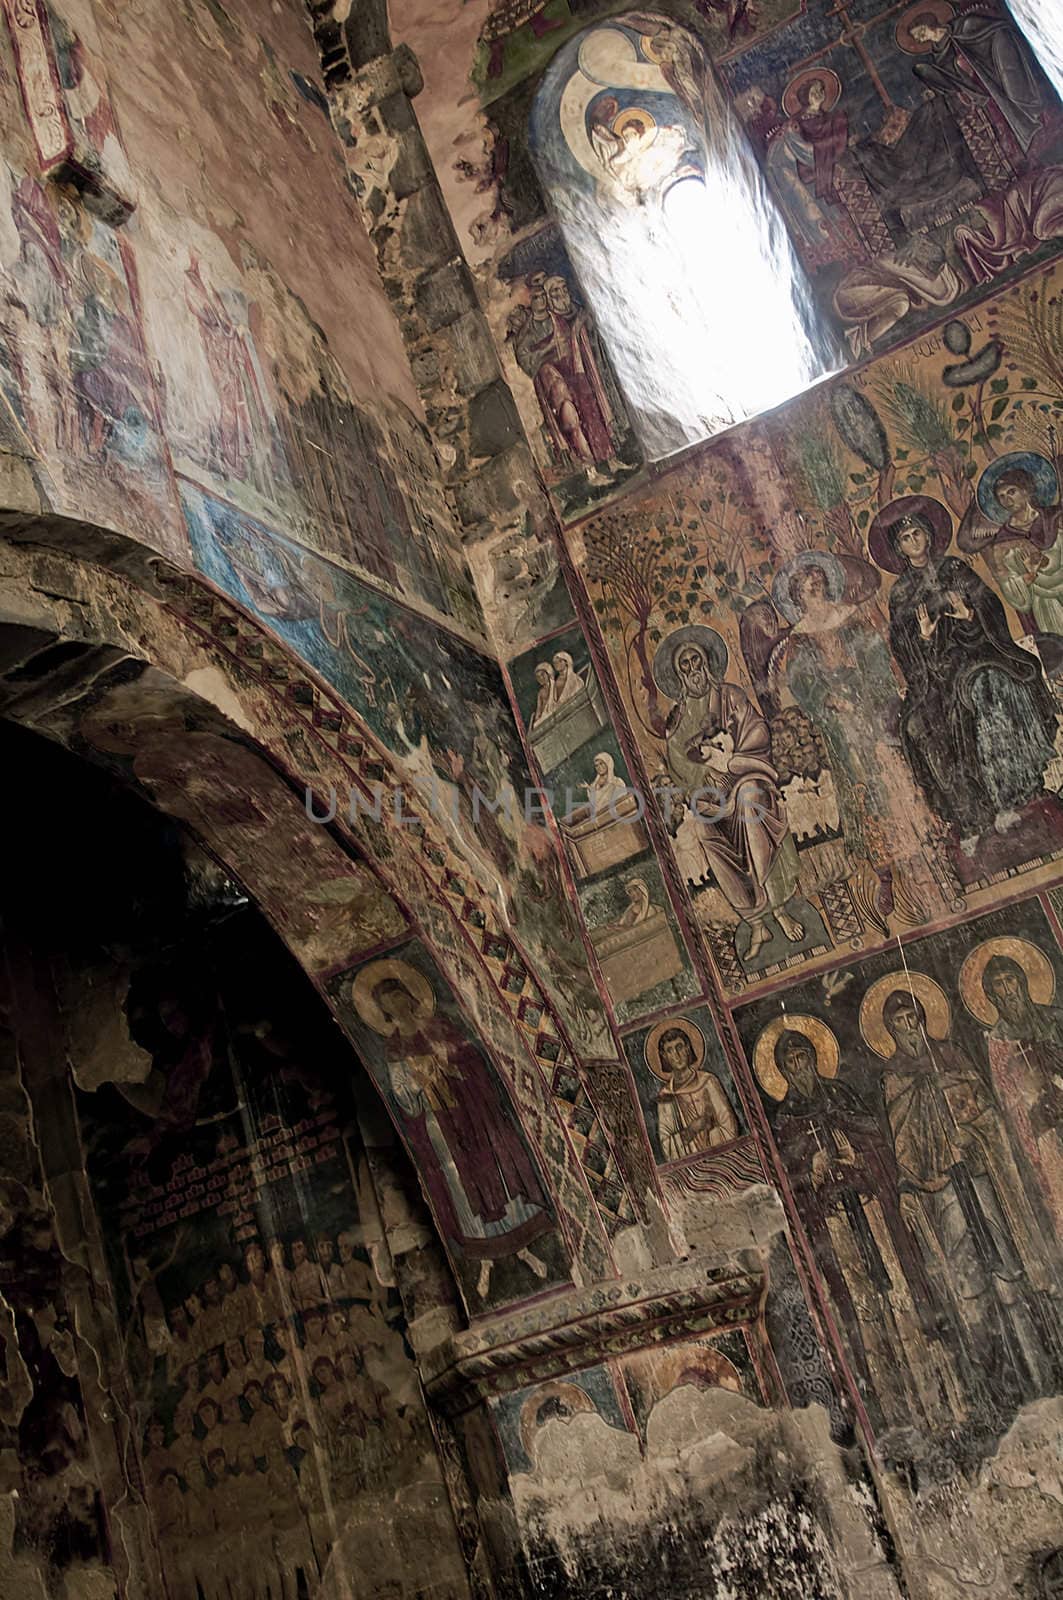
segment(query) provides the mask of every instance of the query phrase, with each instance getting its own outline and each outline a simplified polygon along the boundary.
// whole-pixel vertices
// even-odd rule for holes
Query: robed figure
[[[1017,1156],[1035,1181],[1045,1216],[1047,1237],[1056,1238],[1063,1225],[1063,1009],[1053,1003],[1056,988],[1054,968],[1042,950],[1025,939],[1007,936],[987,940],[966,957],[958,986],[967,1007],[985,1028],[990,1073],[997,1097],[1006,1114]]]
[[[875,563],[900,575],[890,593],[890,645],[907,685],[901,718],[902,748],[934,812],[957,826],[966,850],[973,852],[978,836],[992,827],[1002,833],[1018,822],[1021,809],[1043,791],[1043,774],[1054,756],[1057,711],[1038,658],[1013,642],[1002,603],[963,560],[945,554],[952,535],[952,520],[942,504],[923,496],[907,496],[886,507],[873,522],[868,543]]]
[[[660,644],[653,665],[656,682],[664,694],[676,701],[665,728],[667,764],[694,816],[702,856],[729,904],[751,931],[745,958],[748,963],[773,936],[766,920],[772,915],[788,940],[797,943],[805,937],[802,925],[785,909],[797,886],[797,858],[771,757],[770,736],[766,720],[742,687],[723,680],[727,665],[727,646],[715,630],[694,625],[674,630]]]
[[[526,1246],[554,1228],[536,1166],[505,1109],[497,1086],[478,1047],[451,1021],[435,1011],[435,996],[427,977],[400,959],[371,962],[357,977],[351,994],[362,1019],[386,1038],[387,1085],[445,1238],[461,1252],[482,1262],[478,1293],[486,1296],[492,1260],[517,1255],[539,1277],[546,1277],[546,1267]]]
[[[795,118],[797,131],[811,153],[810,165],[799,150],[797,161],[798,175],[819,200],[837,202],[836,167],[847,147],[849,134],[847,118],[840,108],[827,109],[830,98],[828,80],[823,76],[814,76],[796,90],[801,113]]]
[[[889,652],[876,623],[880,614],[874,592],[881,578],[868,563],[848,561],[822,551],[803,551],[777,573],[772,589],[775,606],[791,626],[773,646],[767,674],[781,705],[784,691],[806,712],[823,740],[836,790],[841,824],[850,860],[868,859],[886,885],[901,864],[910,863],[919,883],[918,864],[934,826],[927,807],[916,788],[896,737],[898,694]]]
[[[218,396],[218,416],[211,432],[221,470],[234,479],[246,481],[251,471],[259,441],[267,448],[270,442],[270,415],[248,332],[234,321],[220,292],[204,280],[201,263],[193,252],[185,272],[185,303],[199,325],[206,362]]]
[[[961,550],[984,556],[1006,600],[1015,608],[1025,632],[1063,635],[1063,512],[1059,505],[1059,464],[1036,452],[1018,451],[999,456],[981,475],[976,496],[961,521],[956,538]]]
[[[923,16],[914,18],[907,26],[912,39],[930,48],[913,66],[913,72],[927,88],[948,98],[963,95],[994,107],[1025,154],[1042,126],[1043,108],[1039,77],[1028,47],[1013,24],[999,15],[976,10],[946,21],[929,9]]]
[[[898,1361],[904,1357],[904,1341],[894,1318],[892,1270],[899,1269],[925,1338],[940,1338],[939,1322],[918,1246],[902,1215],[896,1165],[879,1116],[852,1085],[838,1080],[839,1046],[831,1029],[814,1017],[791,1014],[770,1023],[756,1043],[753,1062],[762,1087],[778,1104],[772,1116],[772,1135],[783,1161],[800,1215],[848,1341],[852,1359],[866,1390],[875,1388],[853,1292],[832,1234],[832,1219],[843,1219],[849,1230],[863,1294],[874,1297],[867,1313],[886,1330]],[[865,1208],[877,1202],[897,1267],[884,1258]]]
[[[565,278],[537,273],[529,277],[530,305],[514,336],[514,353],[523,371],[531,377],[553,449],[560,459],[567,458],[596,477],[599,464],[616,465],[617,438],[613,413],[587,315],[573,304]]]
[[[657,1098],[658,1137],[665,1161],[679,1161],[734,1141],[739,1135],[738,1120],[717,1074],[705,1069],[706,1041],[700,1029],[688,1017],[656,1025],[647,1037],[644,1049],[646,1065],[662,1085]]]
[[[907,969],[880,978],[862,999],[859,1026],[867,1044],[886,1062],[881,1078],[882,1100],[900,1182],[902,1214],[918,1241],[939,1306],[948,1307],[959,1347],[964,1351],[968,1385],[995,1381],[1029,1394],[1040,1393],[1051,1379],[1037,1291],[1054,1286],[1041,1232],[1013,1158],[1006,1132],[990,1091],[974,1063],[950,1037],[950,1010],[942,988],[924,974]]]

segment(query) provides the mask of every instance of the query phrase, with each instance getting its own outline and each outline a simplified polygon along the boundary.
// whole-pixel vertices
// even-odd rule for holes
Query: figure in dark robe
[[[931,1037],[924,1003],[897,973],[897,987],[884,998],[881,1024],[895,1045],[882,1076],[883,1101],[901,1187],[901,1212],[919,1243],[940,1304],[950,1307],[955,1333],[967,1351],[969,1381],[1008,1385],[1028,1394],[1040,1392],[1049,1377],[1048,1359],[1033,1306],[1031,1276],[1041,1285],[1045,1262],[1043,1241],[1009,1148],[1008,1138],[990,1092],[972,1060],[949,1038]]]
[[[897,137],[884,138],[882,132],[851,143],[848,153],[862,171],[879,206],[885,223],[896,243],[903,243],[909,234],[955,217],[983,192],[984,184],[950,105],[940,96],[933,96],[912,109]]]
[[[930,11],[909,23],[910,36],[919,44],[931,46],[927,54],[913,64],[914,73],[926,87],[949,98],[961,95],[994,106],[1025,154],[1042,126],[1044,108],[1038,72],[1027,45],[1013,24],[995,13],[975,11],[944,21]]]
[[[943,554],[951,536],[951,520],[943,507],[918,495],[879,514],[877,534],[880,563],[901,574],[890,593],[890,644],[907,686],[901,714],[902,745],[909,763],[933,810],[958,828],[966,854],[973,854],[979,836],[993,826],[1001,834],[1017,822],[1022,808],[1043,792],[1043,775],[1054,754],[1057,712],[1038,659],[1013,642],[1001,602],[963,560]]]
[[[546,1266],[526,1248],[532,1241],[553,1229],[543,1189],[531,1156],[500,1102],[499,1092],[478,1048],[448,1019],[437,1014],[396,976],[387,976],[373,989],[373,999],[389,1031],[386,1048],[389,1084],[408,1141],[446,1238],[465,1254],[481,1262],[479,1294],[486,1296],[492,1260],[517,1255],[540,1278],[546,1277]]]
[[[848,1221],[865,1279],[877,1299],[881,1317],[895,1333],[890,1295],[893,1285],[864,1208],[877,1200],[914,1308],[927,1338],[940,1337],[929,1286],[916,1242],[901,1214],[897,1170],[880,1120],[851,1086],[821,1075],[815,1042],[804,1033],[790,1029],[781,1032],[774,1049],[774,1061],[788,1088],[774,1116],[773,1131],[801,1216],[839,1317],[846,1330],[853,1360],[866,1386],[871,1383],[862,1332],[849,1285],[832,1240],[828,1219],[839,1212]]]
[[[1018,1151],[1036,1179],[1042,1193],[1052,1236],[1063,1226],[1063,1008],[1049,1003],[1035,1003],[1030,994],[1029,976],[1022,963],[1007,954],[995,953],[986,964],[981,979],[984,995],[997,1014],[997,1021],[988,1029],[987,1042],[990,1070],[998,1099],[1005,1110]]]

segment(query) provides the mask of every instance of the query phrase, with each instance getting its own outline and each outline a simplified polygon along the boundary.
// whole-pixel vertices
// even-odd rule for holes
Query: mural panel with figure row
[[[971,1468],[988,1452],[1024,1402],[1056,1391],[1063,1363],[1057,1305],[1063,1285],[1060,1220],[1063,1215],[1063,1011],[1056,1002],[1063,965],[1055,917],[1036,898],[912,942],[737,1009],[735,1021],[760,1092],[795,1208],[815,1259],[861,1397],[886,1453],[911,1456],[933,1455],[935,1439]]]
[[[188,545],[173,475],[175,465],[253,514],[281,519],[299,541],[336,558],[389,590],[481,632],[484,622],[438,481],[433,449],[409,402],[416,402],[373,266],[365,259],[343,290],[318,297],[305,261],[297,297],[282,271],[316,239],[320,262],[355,238],[342,182],[329,163],[307,164],[308,122],[323,112],[289,83],[283,115],[266,102],[230,125],[229,168],[245,232],[234,231],[234,205],[204,181],[192,127],[211,126],[211,112],[188,103],[194,92],[214,100],[210,74],[180,66],[189,93],[161,102],[153,87],[173,77],[172,50],[141,17],[108,18],[109,72],[100,59],[95,20],[78,0],[44,25],[33,11],[24,20],[54,59],[55,114],[67,118],[80,141],[99,146],[88,158],[125,218],[120,230],[53,170],[44,182],[27,120],[38,126],[32,84],[23,100],[10,26],[0,27],[0,92],[6,135],[0,170],[0,438],[9,457],[12,503],[109,525],[180,562]],[[259,212],[240,185],[241,156],[267,160],[278,186],[283,172],[301,170],[299,244],[277,225],[280,190]],[[277,85],[276,58],[254,23],[245,38]],[[141,170],[134,184],[119,129],[140,129]],[[372,307],[380,322],[373,341],[347,341],[346,326],[364,322]],[[171,233],[170,196],[190,196],[178,243]],[[144,114],[147,103],[165,103],[176,127]],[[337,330],[329,305],[340,302],[352,294]],[[377,380],[366,369],[368,345],[381,363]],[[148,94],[143,75],[160,50]],[[357,400],[358,385],[374,394],[371,406]]]
[[[824,290],[824,299],[847,332],[854,354],[892,342],[1045,247],[1063,232],[1063,126],[1058,99],[1006,7],[986,0],[974,5],[919,0],[901,10],[882,4],[802,16],[763,39],[732,51],[718,66],[778,199],[799,253]]]
[[[160,1543],[166,1600],[221,1600],[237,1588],[255,1600],[317,1593],[335,1541],[362,1518],[381,1518],[381,1500],[440,1496],[439,1466],[411,1354],[378,1202],[358,1124],[374,1092],[351,1081],[352,1060],[306,981],[254,916],[246,910],[136,970],[127,1001],[131,1032],[152,1062],[146,1081],[77,1094],[81,1130],[129,1364],[144,1488]],[[424,1310],[436,1303],[425,1280]]]
[[[1063,845],[1059,716],[1063,621],[1053,590],[1060,542],[1060,271],[1052,269],[989,301],[978,315],[883,360],[856,377],[824,386],[752,426],[729,446],[708,447],[673,473],[577,530],[588,586],[681,877],[717,971],[731,994],[779,973],[906,932],[958,910],[988,905],[1001,877],[1051,872]]]
[[[726,259],[702,243],[709,221],[689,240],[672,203],[702,187],[707,214],[744,188],[751,229],[771,205],[757,184],[766,183],[804,275],[795,275],[795,301],[814,299],[820,321],[811,343],[839,341],[833,354],[807,360],[790,393],[841,362],[894,347],[949,311],[959,316],[991,287],[1058,253],[1063,236],[1063,115],[1057,95],[1002,0],[912,0],[908,5],[812,6],[792,0],[681,0],[650,13],[564,0],[541,7],[492,5],[475,46],[456,5],[445,29],[436,10],[412,4],[397,21],[404,41],[438,63],[421,98],[421,119],[448,201],[485,288],[490,319],[539,461],[562,511],[582,511],[625,483],[643,459],[657,459],[773,403],[771,395],[741,406],[741,386],[758,364],[732,359],[744,340],[759,339],[780,368],[812,330],[793,318],[784,334],[771,309],[771,281],[792,271],[779,234],[765,244],[772,270],[756,288],[762,319],[755,327],[733,308],[758,272],[754,251],[743,279],[729,288],[726,272],[741,242],[735,229]],[[728,393],[712,395],[712,374],[689,370],[683,351],[713,319],[715,308],[697,285],[715,274],[727,308],[712,332],[719,371],[732,369]],[[459,100],[452,89],[471,69],[473,91]]]

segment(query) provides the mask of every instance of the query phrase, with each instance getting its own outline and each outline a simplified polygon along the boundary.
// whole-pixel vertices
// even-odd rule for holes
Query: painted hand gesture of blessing
[[[970,620],[973,614],[970,608],[956,591],[947,591],[946,597],[949,603],[949,609],[945,614],[956,620]],[[930,640],[935,630],[938,619],[931,620],[926,603],[916,609],[916,617],[921,637],[925,640]]]

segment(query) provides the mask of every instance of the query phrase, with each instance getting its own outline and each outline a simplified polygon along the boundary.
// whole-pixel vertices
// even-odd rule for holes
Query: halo
[[[660,1041],[669,1031],[678,1031],[684,1034],[693,1049],[695,1058],[694,1067],[699,1070],[703,1065],[706,1049],[706,1040],[700,1028],[690,1020],[676,1017],[657,1024],[647,1036],[644,1047],[646,1065],[652,1074],[663,1083],[670,1082],[672,1074],[660,1061]]]
[[[675,629],[660,642],[654,656],[652,667],[655,682],[664,695],[674,701],[679,701],[683,694],[674,666],[674,657],[679,648],[686,643],[695,644],[705,651],[711,671],[715,677],[722,680],[728,665],[728,648],[721,635],[714,629],[694,623]]]
[[[842,93],[842,86],[838,75],[831,69],[824,67],[812,67],[800,73],[785,88],[782,99],[782,105],[788,116],[794,117],[800,115],[803,110],[800,100],[800,91],[808,84],[815,80],[819,80],[823,83],[825,92],[823,110],[829,112],[837,105]]]
[[[707,1343],[684,1341],[664,1348],[645,1349],[625,1358],[623,1368],[625,1380],[633,1382],[641,1391],[647,1411],[659,1399],[665,1397],[684,1382],[691,1382],[696,1377],[707,1380],[707,1386],[726,1389],[736,1393],[743,1392],[742,1376],[734,1363],[719,1350]]]
[[[979,507],[990,520],[1000,524],[1007,523],[1009,514],[997,498],[996,487],[1001,475],[1018,468],[1028,472],[1034,481],[1034,498],[1037,505],[1043,508],[1054,504],[1060,494],[1057,471],[1045,456],[1033,452],[1017,451],[1000,456],[983,472],[978,485],[977,496]]]
[[[800,620],[801,612],[791,597],[792,581],[798,572],[816,566],[825,573],[829,599],[834,602],[841,598],[845,589],[845,574],[840,564],[834,556],[826,552],[814,551],[802,551],[782,568],[775,578],[772,588],[773,602],[786,620],[793,624]]]
[[[912,994],[921,1003],[926,1015],[927,1031],[931,1038],[941,1040],[948,1036],[950,1025],[950,1010],[948,1001],[939,984],[924,973],[910,970],[899,970],[883,976],[865,994],[860,1008],[859,1025],[862,1037],[872,1050],[885,1060],[894,1056],[896,1045],[883,1020],[883,1008],[888,997],[897,990]]]
[[[801,1014],[782,1013],[764,1028],[754,1045],[753,1062],[754,1070],[763,1090],[774,1100],[781,1101],[787,1094],[789,1086],[775,1062],[774,1055],[776,1045],[782,1033],[788,1031],[800,1032],[811,1042],[816,1053],[817,1072],[820,1077],[832,1079],[836,1076],[839,1062],[839,1046],[833,1031],[822,1020]]]
[[[966,1008],[979,1022],[991,1027],[998,1019],[998,1009],[985,993],[982,984],[985,967],[994,956],[1007,956],[1016,962],[1024,971],[1028,981],[1030,997],[1037,1005],[1050,1005],[1054,999],[1056,986],[1055,972],[1044,952],[1027,940],[1011,935],[987,940],[973,950],[964,961],[959,978],[959,992]]]
[[[921,514],[927,518],[932,528],[932,556],[944,555],[951,541],[953,528],[951,515],[941,502],[923,495],[908,495],[892,501],[877,514],[871,525],[868,535],[868,547],[872,560],[883,570],[896,574],[901,573],[905,567],[903,560],[893,549],[888,536],[890,529],[905,516]]]
[[[645,125],[645,131],[656,137],[657,125],[656,120],[650,112],[638,106],[625,107],[614,119],[612,126],[613,130],[618,136],[622,136],[627,127],[636,121]]]
[[[372,962],[359,973],[351,985],[351,999],[362,1020],[378,1034],[388,1038],[394,1031],[394,1024],[390,1024],[384,1016],[374,997],[374,991],[385,979],[393,979],[399,982],[411,993],[418,1004],[418,1021],[427,1020],[435,1011],[435,995],[427,978],[405,961],[389,958]]]
[[[521,1406],[519,1425],[522,1445],[528,1458],[534,1465],[533,1440],[540,1426],[535,1419],[538,1411],[547,1399],[554,1398],[561,1400],[578,1413],[597,1413],[597,1408],[591,1396],[578,1385],[560,1381],[554,1381],[539,1385]]]
[[[641,33],[639,37],[639,47],[643,55],[649,60],[659,64],[663,59],[656,41],[660,31],[666,27],[673,33],[677,31],[675,25],[662,19],[653,34]]]
[[[933,47],[928,43],[920,43],[911,37],[910,28],[913,21],[918,17],[933,14],[940,24],[944,24],[951,20],[954,13],[952,5],[946,0],[916,0],[916,4],[912,6],[899,18],[895,28],[896,41],[901,50],[910,55],[924,54]]]

